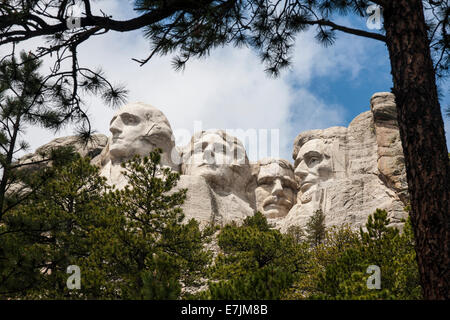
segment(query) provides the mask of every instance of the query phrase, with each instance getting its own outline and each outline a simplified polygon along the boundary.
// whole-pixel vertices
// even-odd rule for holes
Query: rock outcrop
[[[371,100],[371,111],[364,112],[355,118],[348,127],[334,127],[322,130],[313,130],[301,133],[295,139],[293,156],[295,163],[295,171],[299,184],[297,203],[285,218],[274,222],[283,230],[293,225],[305,226],[309,218],[316,210],[321,209],[325,214],[325,222],[327,226],[349,224],[354,227],[364,226],[368,216],[378,208],[387,210],[392,224],[400,226],[405,215],[404,208],[407,198],[403,158],[396,119],[394,96],[389,93],[376,93]]]
[[[256,208],[269,219],[273,218],[275,219],[284,218],[296,202],[297,191],[298,187],[294,173],[294,169],[292,165],[288,160],[282,159],[271,159],[267,158],[259,161],[252,166],[253,174],[256,179],[255,198],[256,204]]]
[[[255,209],[254,191],[256,186],[254,178],[251,173],[251,167],[243,144],[236,137],[229,135],[224,131],[204,131],[195,133],[189,144],[180,149],[182,162],[181,167],[181,178],[177,188],[188,188],[187,199],[183,207],[186,216],[195,218],[203,224],[212,223],[223,225],[233,221],[240,222],[248,216],[252,216]]]
[[[113,135],[108,138],[108,142],[102,153],[92,161],[101,168],[100,174],[107,178],[107,182],[119,189],[125,187],[127,181],[123,173],[125,169],[120,166],[122,162],[130,159],[136,154],[143,156],[158,148],[162,150],[162,156],[161,165],[181,173],[181,177],[174,191],[184,188],[188,189],[187,198],[182,208],[187,219],[195,218],[203,225],[214,223],[222,225],[234,221],[241,221],[246,217],[252,215],[254,211],[254,205],[251,169],[244,147],[240,141],[222,131],[196,133],[188,145],[180,148],[175,146],[172,130],[168,120],[162,112],[151,105],[140,103],[133,103],[125,106],[116,113],[110,123],[110,130]]]
[[[114,185],[117,188],[122,188],[128,183],[125,177],[122,173],[124,169],[121,167],[121,163],[131,159],[135,155],[145,156],[151,151],[157,148],[162,149],[161,165],[169,167],[175,171],[179,171],[178,156],[170,124],[164,114],[156,108],[150,105],[138,102],[129,104],[120,109],[113,117],[110,122],[110,128],[111,134],[104,149],[98,157],[93,159],[93,163],[97,165],[101,168],[101,175],[105,177],[110,185]]]
[[[375,93],[371,99],[371,110],[373,115],[375,131],[377,143],[378,165],[378,169],[381,175],[380,178],[399,195],[403,202],[408,202],[408,188],[405,169],[404,158],[398,126],[396,108],[393,94],[386,93]]]
[[[48,160],[51,155],[52,150],[64,147],[71,147],[83,157],[89,156],[91,159],[97,157],[102,151],[106,147],[108,138],[102,134],[94,134],[87,143],[83,142],[78,136],[70,136],[57,138],[35,150],[35,152],[26,155],[20,158],[16,164],[20,165],[17,170],[25,172],[27,174],[31,172],[35,172],[52,164],[52,162]],[[28,188],[20,182],[17,181],[10,185],[7,192],[10,193],[18,193],[27,192]]]
[[[97,135],[97,145],[80,146],[73,137],[59,138],[38,149],[36,154],[27,156],[20,161],[37,160],[41,152],[53,147],[71,144],[83,155],[94,157],[92,163],[99,166],[110,184],[118,188],[124,187],[127,183],[119,163],[130,159],[134,154],[145,155],[156,148],[162,149],[162,164],[182,174],[176,189],[188,188],[187,198],[183,208],[186,218],[195,218],[203,225],[213,223],[222,225],[234,221],[239,222],[259,210],[278,228],[285,232],[290,226],[304,226],[316,210],[322,210],[325,214],[325,222],[327,226],[346,224],[358,228],[366,223],[367,217],[378,208],[387,210],[393,225],[400,226],[406,214],[403,209],[408,201],[405,167],[397,122],[395,100],[391,93],[377,93],[372,96],[370,110],[359,115],[346,127],[332,127],[327,129],[302,132],[296,137],[293,147],[294,164],[282,159],[263,159],[255,163],[249,163],[243,143],[223,130],[196,132],[188,145],[176,148],[169,122],[160,110],[142,103],[129,104],[117,112],[110,124],[111,137]]]
[[[46,144],[40,147],[33,153],[28,154],[20,158],[19,162],[20,164],[31,163],[38,163],[35,165],[27,166],[27,169],[38,169],[47,164],[38,162],[46,158],[50,153],[52,149],[56,149],[62,147],[68,147],[70,146],[74,148],[75,152],[77,152],[84,157],[88,156],[92,159],[96,157],[103,151],[107,144],[108,137],[102,134],[94,134],[88,143],[83,142],[76,136],[70,136],[57,138]]]

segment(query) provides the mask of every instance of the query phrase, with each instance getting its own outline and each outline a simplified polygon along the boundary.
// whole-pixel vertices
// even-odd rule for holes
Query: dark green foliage
[[[52,128],[65,121],[87,120],[81,107],[77,89],[99,94],[110,102],[120,101],[125,90],[110,88],[101,74],[79,67],[77,61],[77,45],[106,31],[128,31],[146,28],[146,36],[150,39],[153,50],[143,64],[156,54],[181,53],[174,61],[175,68],[182,68],[189,58],[207,56],[212,48],[230,43],[237,45],[249,45],[258,51],[270,74],[277,75],[279,71],[289,65],[291,51],[296,33],[312,27],[316,28],[316,38],[326,45],[332,44],[336,38],[336,30],[387,42],[383,32],[370,32],[339,25],[333,22],[338,16],[353,13],[359,16],[365,16],[369,1],[334,1],[330,0],[274,1],[257,0],[219,1],[151,1],[143,0],[135,1],[135,8],[142,16],[126,21],[113,21],[109,16],[97,17],[90,11],[90,1],[83,1],[84,9],[83,23],[91,22],[78,30],[67,30],[64,19],[79,1],[46,0],[44,6],[42,1],[27,1],[11,0],[0,3],[0,44],[19,43],[38,36],[49,35],[49,41],[38,50],[37,54],[59,56],[49,78],[56,77],[48,89],[53,90],[54,98],[46,101],[54,102],[55,108],[50,108],[40,99],[28,99],[39,85],[45,82],[28,76],[33,74],[35,56],[29,53],[22,70],[25,77],[18,75],[19,64],[13,64],[13,68],[9,68],[7,59],[1,60],[5,67],[0,70],[7,80],[0,80],[2,115],[7,124],[0,133],[0,161],[3,171],[0,187],[0,217],[27,199],[18,194],[4,201],[7,187],[19,178],[12,165],[15,152],[26,147],[26,141],[17,141],[17,134],[23,129],[22,120]],[[448,73],[449,57],[448,16],[448,1],[423,0],[423,4],[428,21],[429,43],[437,77],[444,76]],[[363,236],[360,245],[384,262],[378,254],[384,250],[391,250],[389,254],[399,253],[391,247],[389,239],[403,236],[385,230],[373,230],[378,238],[371,235]],[[335,247],[321,242],[313,251],[325,249],[327,259],[340,257]],[[40,112],[23,117],[18,115],[28,101],[34,101]],[[396,82],[394,87],[402,88],[397,96],[409,96],[413,91],[410,85]],[[15,81],[19,84],[17,98],[6,97],[9,84]],[[343,261],[357,258],[362,249],[356,247],[343,254]],[[73,70],[65,71],[59,70],[60,62],[72,58]],[[161,279],[165,279],[162,288],[171,287],[172,277],[155,274]],[[400,52],[397,48],[391,52],[393,67]],[[398,35],[386,43],[390,48],[395,41],[405,43]],[[117,224],[121,225],[120,216],[111,209],[107,209],[111,217],[117,217]],[[393,8],[392,2],[385,2],[386,12]],[[399,110],[409,110],[409,106],[403,106],[399,98]],[[434,74],[422,83],[434,83]],[[404,4],[406,10],[413,8],[416,3]],[[343,243],[352,245],[353,235]],[[426,216],[427,212],[416,212],[415,216]],[[418,243],[429,243],[424,235]],[[411,190],[420,190],[420,186],[410,185]],[[119,239],[104,237],[114,244]],[[82,128],[84,132],[90,132],[88,122],[84,122],[88,128]],[[141,278],[148,282],[148,275],[144,272]],[[417,33],[417,38],[409,42],[416,43],[422,33]],[[408,160],[412,169],[420,167]],[[400,127],[411,128],[407,123],[400,123]],[[442,159],[442,154],[428,152]],[[426,66],[430,62],[425,59],[421,66]],[[21,243],[22,238],[8,243]],[[426,49],[419,55],[427,56]],[[415,119],[404,116],[398,119]],[[405,261],[411,257],[405,253]],[[92,277],[93,281],[102,277]],[[428,250],[423,248],[421,255]],[[113,197],[111,203],[118,199]],[[99,257],[97,263],[103,261]],[[409,154],[414,158],[414,152]]]
[[[290,64],[293,45],[297,34],[310,28],[314,28],[316,39],[325,45],[332,45],[337,37],[337,31],[385,42],[384,29],[377,32],[338,23],[339,17],[352,14],[363,23],[368,17],[367,7],[373,3],[365,0],[347,1],[317,0],[278,1],[262,0],[204,0],[188,1],[134,0],[136,15],[125,21],[118,21],[111,17],[102,15],[98,16],[91,11],[92,1],[61,1],[57,0],[35,1],[26,1],[12,0],[0,3],[0,45],[24,41],[43,35],[48,35],[47,42],[40,46],[38,53],[42,55],[58,54],[56,66],[60,65],[61,60],[73,57],[78,62],[76,54],[79,45],[93,37],[109,31],[124,31],[143,30],[145,35],[150,41],[152,49],[148,56],[141,60],[133,59],[143,65],[156,55],[164,55],[177,52],[178,56],[173,61],[174,68],[180,69],[192,57],[205,57],[215,48],[229,44],[254,47],[266,65],[267,72],[276,75]],[[449,54],[448,27],[449,6],[447,1],[438,1],[424,0],[423,2],[430,41],[430,46],[435,63],[438,76],[448,75]],[[63,77],[77,83],[80,88],[96,93],[100,93],[107,99],[116,99],[122,95],[123,89],[105,85],[107,82],[101,74],[74,64],[72,72],[65,72]],[[78,3],[84,7],[84,14],[81,18],[82,28],[68,30],[64,20]],[[54,22],[49,24],[35,23],[41,19]]]
[[[151,24],[146,27],[145,34],[151,41],[154,49],[148,58],[139,62],[144,63],[157,53],[163,55],[178,51],[179,55],[172,61],[175,69],[181,69],[191,57],[202,57],[208,55],[212,49],[228,44],[239,46],[247,45],[257,50],[261,59],[267,66],[266,71],[273,75],[278,75],[280,71],[290,65],[292,50],[297,33],[308,30],[312,26],[315,30],[315,38],[325,46],[333,45],[336,40],[338,31],[375,39],[385,41],[383,32],[370,32],[341,25],[335,21],[339,16],[353,14],[363,21],[368,17],[367,8],[373,3],[365,0],[351,1],[312,1],[308,0],[279,2],[262,0],[214,1],[187,1],[173,10],[169,18]],[[443,22],[448,20],[448,3],[424,1],[424,7],[430,17],[428,23],[438,74],[443,76],[448,73],[449,54],[448,31]],[[165,8],[170,10],[165,1],[135,0],[135,9],[139,12],[149,13]]]
[[[41,154],[42,158],[32,163],[18,163],[15,157],[18,153],[27,149],[28,144],[24,136],[26,127],[30,126],[38,126],[55,131],[70,123],[77,124],[79,128],[80,138],[87,142],[90,137],[90,126],[88,118],[80,107],[81,100],[69,79],[72,75],[57,71],[57,76],[51,74],[43,77],[39,72],[43,62],[31,53],[21,52],[18,60],[14,52],[9,56],[4,57],[0,62],[0,167],[1,171],[0,188],[0,221],[2,220],[2,216],[33,193],[34,189],[28,183],[26,188],[21,188],[21,179],[27,178],[27,171],[21,175],[21,169],[29,169],[38,164],[44,165],[50,162],[66,161],[73,156],[73,152],[65,148],[57,150],[51,150],[45,154]],[[14,189],[14,195],[7,190]],[[87,79],[85,83],[91,83]]]
[[[117,298],[126,299],[178,299],[182,294],[181,287],[195,288],[201,284],[200,279],[210,259],[210,253],[203,248],[211,232],[207,229],[202,232],[194,219],[186,222],[180,207],[185,197],[185,190],[172,192],[180,175],[159,167],[160,149],[142,159],[137,157],[123,165],[131,187],[118,191],[111,191],[99,175],[98,168],[90,165],[89,159],[77,158],[72,162],[54,166],[48,169],[51,173],[41,188],[19,206],[5,215],[5,224],[0,226],[0,293],[3,297],[52,299],[56,298],[103,299]],[[69,265],[78,265],[81,270],[81,290],[67,290],[66,283],[68,276],[66,270]]]
[[[410,220],[406,221],[402,232],[392,227],[388,227],[389,223],[386,211],[377,209],[369,218],[364,231],[356,232],[348,226],[334,227],[326,232],[325,237],[320,244],[311,247],[306,270],[291,288],[285,292],[284,298],[291,299],[422,299],[412,231]],[[365,272],[370,265],[378,265],[381,270],[381,290],[367,288],[367,279],[371,275]]]
[[[34,191],[29,197],[4,215],[4,222],[0,227],[0,298],[51,299],[167,299],[192,298],[219,299],[301,299],[310,298],[333,299],[420,299],[421,295],[411,224],[407,220],[402,233],[390,226],[386,211],[378,210],[368,218],[365,231],[361,229],[359,234],[345,227],[322,231],[323,214],[317,211],[310,226],[320,226],[320,241],[304,241],[304,232],[299,228],[293,228],[285,235],[274,229],[260,212],[245,219],[241,226],[234,224],[223,227],[216,238],[220,251],[213,265],[208,269],[211,254],[204,247],[212,233],[210,229],[200,230],[196,220],[185,221],[180,207],[186,195],[186,190],[172,191],[180,175],[159,167],[160,149],[142,159],[137,157],[123,165],[130,186],[120,191],[111,191],[99,175],[98,168],[91,166],[88,159],[75,156],[64,161],[55,161],[52,167],[30,173],[26,182],[35,186]],[[365,272],[370,264],[381,267],[381,290],[369,290],[365,284],[369,275]],[[66,269],[70,265],[78,265],[81,269],[81,290],[68,290]],[[207,291],[195,293],[206,278],[210,280]]]
[[[208,230],[200,232],[198,222],[192,219],[188,223],[183,223],[184,215],[180,207],[186,196],[186,190],[170,192],[179,178],[179,174],[171,172],[168,168],[161,169],[159,165],[161,156],[159,149],[142,159],[136,157],[123,165],[129,184],[124,190],[114,192],[111,199],[114,210],[118,210],[123,217],[121,223],[111,227],[111,233],[118,235],[116,245],[108,256],[114,277],[122,282],[119,287],[123,298],[141,299],[147,297],[154,299],[168,299],[180,296],[181,291],[180,280],[185,286],[192,287],[197,286],[210,257],[209,253],[202,248],[208,236]]]
[[[410,221],[406,222],[403,233],[392,227],[386,227],[389,223],[386,211],[377,209],[373,216],[370,216],[366,225],[367,231],[361,231],[359,243],[342,252],[335,261],[325,266],[325,271],[321,274],[317,285],[318,293],[315,297],[326,299],[421,299],[418,269],[415,256],[413,236]],[[366,272],[369,265],[378,265],[381,270],[381,289],[368,289],[366,283],[369,276]]]
[[[321,211],[320,209],[315,211],[308,221],[307,225],[306,226],[306,231],[308,235],[307,238],[311,245],[316,246],[320,244],[323,240],[325,237],[325,233],[326,229],[325,224],[325,216],[322,210]]]
[[[223,228],[218,237],[218,245],[222,251],[217,258],[215,264],[211,270],[212,280],[209,285],[209,290],[201,295],[203,298],[220,299],[279,299],[285,289],[290,287],[297,275],[302,271],[306,253],[306,246],[299,245],[292,236],[283,234],[271,228],[266,219],[261,213],[256,212],[254,216],[245,219],[242,226],[228,225]]]
[[[179,298],[181,291],[181,286],[180,282],[178,278],[172,275],[160,265],[155,271],[148,271],[143,273],[142,278],[142,285],[141,298],[148,300],[158,300],[164,299],[175,300]]]
[[[66,287],[66,270],[69,265],[79,264],[79,260],[88,256],[92,245],[91,233],[101,225],[103,214],[107,207],[103,194],[107,189],[103,178],[99,177],[97,168],[90,165],[88,159],[77,157],[74,161],[62,166],[55,165],[51,168],[47,168],[48,174],[42,185],[25,201],[4,215],[4,224],[0,228],[1,265],[0,272],[0,294],[6,294],[14,297],[41,298],[60,298],[72,296]],[[42,179],[40,175],[35,174],[35,180]]]
[[[209,293],[211,299],[230,300],[247,300],[251,299],[256,300],[275,300],[280,299],[282,292],[292,284],[294,278],[295,277],[284,269],[279,267],[268,266],[258,269],[239,278],[234,278],[234,277],[227,281],[221,281],[217,283],[211,283],[209,287],[210,292]]]
[[[299,226],[294,225],[289,227],[286,232],[289,235],[294,238],[294,240],[298,243],[300,243],[306,240],[306,235],[304,229]]]

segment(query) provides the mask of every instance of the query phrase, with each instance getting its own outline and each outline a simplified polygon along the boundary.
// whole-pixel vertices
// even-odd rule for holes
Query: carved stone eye
[[[138,118],[128,114],[125,114],[121,116],[123,123],[126,125],[135,125],[139,123],[139,122]]]
[[[274,179],[271,177],[265,177],[261,179],[258,179],[258,185],[262,187],[269,187],[274,183]]]
[[[309,166],[313,166],[320,162],[320,159],[317,157],[310,157],[312,158],[308,159],[308,164]]]

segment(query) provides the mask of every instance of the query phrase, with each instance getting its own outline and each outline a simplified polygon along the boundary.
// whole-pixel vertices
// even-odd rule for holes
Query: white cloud
[[[147,65],[141,67],[130,58],[145,58],[149,53],[149,43],[143,37],[141,32],[123,33],[111,32],[105,35],[93,38],[79,48],[79,63],[93,67],[102,66],[111,82],[123,82],[130,91],[129,102],[140,101],[149,103],[162,110],[166,115],[174,130],[187,129],[192,133],[196,119],[202,121],[204,129],[214,128],[229,129],[280,129],[280,156],[290,159],[293,140],[298,133],[305,130],[343,124],[345,118],[342,106],[329,105],[320,97],[315,96],[306,89],[315,76],[337,77],[341,72],[348,72],[354,78],[364,69],[366,52],[363,43],[351,38],[344,38],[331,48],[324,48],[316,42],[309,31],[298,37],[292,69],[277,79],[270,78],[264,72],[264,67],[252,51],[245,48],[238,49],[227,47],[213,51],[208,59],[189,61],[185,72],[176,72],[171,68],[170,57],[158,57],[151,60]],[[89,111],[95,130],[108,135],[109,122],[114,111],[104,106],[99,98],[93,98],[88,101]],[[37,128],[31,128],[26,132],[33,149],[49,141],[54,135]],[[108,4],[107,12],[113,14],[116,19],[124,14],[117,1],[107,1],[100,4]],[[60,132],[58,136],[72,134],[69,128]],[[295,113],[296,123],[291,121]]]

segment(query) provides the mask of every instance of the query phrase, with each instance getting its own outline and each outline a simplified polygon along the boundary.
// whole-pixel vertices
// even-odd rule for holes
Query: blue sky
[[[370,106],[369,102],[371,95],[376,92],[385,91],[390,91],[393,85],[391,76],[387,50],[383,44],[379,44],[371,40],[359,39],[355,41],[371,44],[371,54],[377,57],[377,64],[372,64],[364,65],[362,70],[355,76],[349,70],[344,70],[334,77],[329,77],[326,75],[318,75],[312,78],[310,83],[306,87],[311,93],[322,98],[328,105],[339,105],[344,107],[344,117],[345,121],[342,125],[348,125],[352,119],[362,112],[369,110]],[[291,79],[293,88],[300,88],[303,86],[296,83],[295,79]],[[340,35],[349,39],[351,36]],[[293,113],[301,113],[300,109]],[[295,114],[291,121],[295,121]]]
[[[341,124],[347,126],[356,116],[370,108],[369,99],[373,93],[383,91],[390,91],[393,86],[388,50],[383,43],[369,39],[347,35],[340,33],[337,41],[343,40],[368,47],[367,55],[374,60],[362,65],[362,69],[355,75],[348,70],[344,70],[335,77],[330,77],[326,75],[318,75],[314,76],[306,87],[313,95],[321,97],[326,104],[330,105],[345,106],[339,111],[343,112],[345,121]],[[450,104],[450,90],[448,90],[449,79],[438,82],[438,87],[442,95],[440,100],[442,111]],[[357,17],[352,17],[347,20],[353,27],[365,30],[367,30],[364,20]],[[450,123],[449,118],[444,116],[444,121],[446,132],[447,147],[450,145]],[[293,109],[292,112],[291,122],[294,123],[302,116],[302,111]],[[295,77],[292,82],[293,88],[301,88],[303,85],[298,85]]]
[[[178,145],[185,145],[200,121],[203,129],[234,129],[262,131],[279,130],[279,156],[291,160],[292,144],[296,135],[305,130],[325,128],[338,125],[347,126],[353,118],[362,112],[369,110],[370,98],[375,92],[390,91],[392,84],[388,54],[385,45],[377,41],[339,33],[336,44],[328,48],[323,47],[315,41],[313,32],[309,31],[298,35],[294,50],[291,68],[275,79],[268,77],[264,72],[264,67],[251,49],[227,47],[214,50],[207,59],[190,61],[183,72],[176,72],[171,67],[171,57],[157,57],[141,68],[131,58],[145,58],[149,53],[149,44],[140,31],[128,33],[112,32],[83,44],[79,49],[79,63],[94,68],[101,66],[110,81],[125,84],[130,92],[129,102],[140,101],[154,105],[165,113],[174,130]],[[99,132],[109,135],[108,124],[115,110],[107,108],[97,97],[88,97],[86,106],[95,129]],[[130,1],[109,0],[95,2],[94,12],[100,8],[117,19],[125,19],[134,15]],[[69,127],[55,134],[38,128],[29,128],[25,136],[31,143],[31,151],[55,137],[73,134],[73,128]],[[366,29],[365,20],[361,18],[339,17],[338,23]],[[263,157],[247,149],[251,161]],[[39,44],[39,40],[34,40],[24,45],[28,49]],[[449,104],[448,89],[442,103],[443,107]],[[450,122],[446,118],[446,130],[450,132]],[[50,66],[51,61],[47,60],[44,67]],[[450,136],[447,132],[447,146]]]

